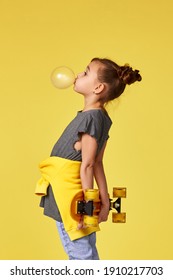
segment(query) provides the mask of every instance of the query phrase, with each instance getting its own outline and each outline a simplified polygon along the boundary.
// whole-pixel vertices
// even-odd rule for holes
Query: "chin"
[[[73,90],[77,93],[82,94],[75,86],[74,84]]]

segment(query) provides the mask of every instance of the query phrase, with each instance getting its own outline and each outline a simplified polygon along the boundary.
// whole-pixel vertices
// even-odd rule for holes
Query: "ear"
[[[100,83],[100,84],[96,86],[93,92],[94,93],[97,95],[99,94],[104,90],[105,86],[103,83]]]

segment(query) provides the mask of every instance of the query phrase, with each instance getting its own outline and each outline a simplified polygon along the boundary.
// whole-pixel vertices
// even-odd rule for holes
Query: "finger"
[[[78,230],[83,228],[83,222],[81,222],[83,221],[79,222],[77,228]]]

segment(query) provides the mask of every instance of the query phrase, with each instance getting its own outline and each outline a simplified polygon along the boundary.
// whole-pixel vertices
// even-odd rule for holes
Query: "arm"
[[[87,134],[82,134],[81,139],[81,145],[82,161],[80,170],[80,174],[83,191],[84,191],[89,188],[91,189],[93,188],[94,176],[94,165],[96,156],[97,148],[97,144],[96,139]],[[78,229],[85,227],[83,223],[83,219],[82,218],[78,225]]]
[[[90,188],[93,188],[94,176],[94,166],[96,157],[97,149],[97,143],[96,139],[91,136],[87,134],[83,134],[81,138],[81,143],[82,157],[82,161],[81,165],[80,174],[82,185],[83,190]]]
[[[90,188],[93,188],[94,176],[99,189],[102,204],[101,209],[99,216],[99,222],[106,221],[109,213],[109,198],[106,179],[103,166],[103,156],[106,145],[106,142],[104,145],[102,149],[96,158],[97,148],[97,143],[96,139],[87,134],[83,134],[81,139],[82,149],[82,162],[80,172],[83,190]]]
[[[109,197],[107,185],[106,179],[104,171],[103,162],[103,157],[106,146],[106,141],[104,145],[102,148],[102,149],[96,158],[94,168],[94,176],[97,184],[99,188],[100,195],[102,206],[101,205],[101,210],[99,214],[99,222],[102,222],[107,220],[109,212]]]

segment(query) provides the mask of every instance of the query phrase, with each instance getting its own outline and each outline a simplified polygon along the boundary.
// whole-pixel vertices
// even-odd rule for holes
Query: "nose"
[[[75,79],[75,83],[76,81],[76,80],[80,78],[82,75],[82,73],[78,73]]]
[[[77,74],[77,78],[79,78],[83,76],[83,72]]]

